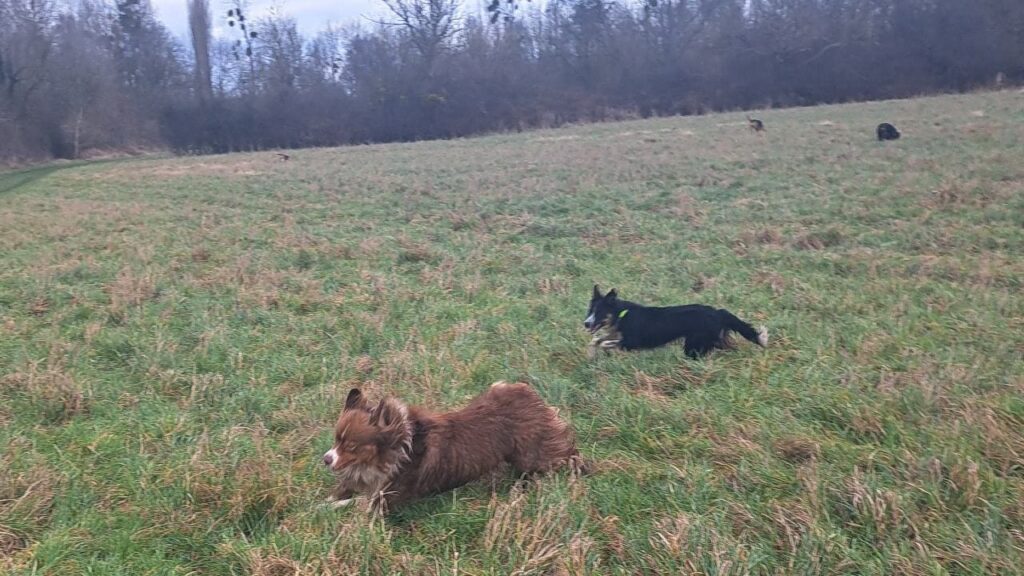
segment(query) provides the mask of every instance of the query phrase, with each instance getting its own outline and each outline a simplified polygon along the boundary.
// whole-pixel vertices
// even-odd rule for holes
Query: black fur
[[[737,332],[746,339],[761,346],[765,345],[767,336],[726,310],[698,304],[664,307],[650,307],[619,299],[614,288],[602,296],[596,284],[584,326],[593,333],[603,329],[611,336],[594,339],[603,348],[615,347],[624,350],[649,349],[659,347],[679,339],[684,339],[684,350],[689,357],[696,358],[704,355],[715,349],[730,348],[729,332]]]
[[[901,134],[895,127],[895,126],[889,123],[882,123],[877,126],[876,132],[878,141],[895,140],[900,138]]]

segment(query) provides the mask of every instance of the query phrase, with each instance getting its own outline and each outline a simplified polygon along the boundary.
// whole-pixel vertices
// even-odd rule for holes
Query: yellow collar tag
[[[624,318],[627,314],[628,313],[628,309],[623,309],[618,315],[618,316],[620,319]]]

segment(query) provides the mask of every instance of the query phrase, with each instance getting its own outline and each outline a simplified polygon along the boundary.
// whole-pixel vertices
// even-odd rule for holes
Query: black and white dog
[[[603,296],[595,284],[584,327],[595,335],[588,350],[593,356],[598,348],[606,350],[612,349],[631,350],[656,348],[683,338],[685,353],[692,358],[703,356],[715,349],[726,349],[731,347],[729,332],[737,332],[746,339],[766,348],[768,337],[766,328],[756,329],[726,310],[698,304],[664,307],[650,307],[619,299],[614,288]]]

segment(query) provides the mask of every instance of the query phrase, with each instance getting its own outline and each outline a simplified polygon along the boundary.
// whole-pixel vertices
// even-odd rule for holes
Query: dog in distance
[[[619,299],[615,288],[603,295],[595,284],[584,326],[594,337],[590,344],[590,356],[596,354],[596,349],[609,350],[613,349],[628,350],[652,349],[682,339],[685,353],[692,358],[699,358],[716,349],[727,349],[732,347],[729,333],[736,332],[751,342],[763,347],[767,346],[768,338],[767,329],[763,327],[757,329],[726,310],[698,304],[663,307],[650,307]]]

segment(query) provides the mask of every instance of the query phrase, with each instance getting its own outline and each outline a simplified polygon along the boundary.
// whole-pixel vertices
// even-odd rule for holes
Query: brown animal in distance
[[[394,398],[385,398],[375,405],[368,403],[359,389],[350,390],[336,425],[334,446],[323,456],[323,463],[336,475],[338,483],[331,498],[335,507],[347,505],[357,493],[370,496],[373,509],[385,511],[412,500],[456,488],[486,475],[508,463],[519,474],[547,472],[568,464],[576,472],[582,471],[582,465],[571,428],[528,384],[497,382],[462,409],[445,413],[434,413],[423,408],[408,405]]]
[[[765,131],[764,123],[760,120],[752,117],[746,114],[746,118],[748,122],[748,127],[754,132],[760,133]]]

